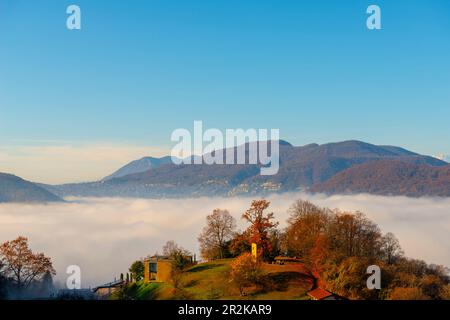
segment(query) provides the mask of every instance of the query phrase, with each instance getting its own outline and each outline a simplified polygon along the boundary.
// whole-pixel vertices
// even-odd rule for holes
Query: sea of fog
[[[216,208],[227,209],[238,221],[238,228],[242,229],[246,226],[240,218],[241,214],[250,205],[252,198],[237,197],[233,198],[210,198],[166,200],[93,198],[73,199],[69,203],[40,205],[22,204],[0,204],[0,242],[13,239],[20,235],[28,237],[32,249],[46,254],[51,257],[57,272],[56,282],[65,285],[67,265],[77,265],[81,267],[83,287],[95,286],[110,281],[126,272],[132,261],[160,251],[166,241],[173,240],[192,252],[198,253],[197,236],[204,225],[206,215]],[[267,197],[271,202],[271,208],[282,229],[286,224],[288,209],[294,201],[301,198],[311,201],[318,205],[345,210],[361,211],[378,224],[383,232],[392,232],[398,237],[407,256],[423,259],[430,263],[443,264],[450,267],[450,198],[440,199],[428,198],[414,199],[402,197],[384,197],[364,195],[350,196],[317,196],[295,193]]]

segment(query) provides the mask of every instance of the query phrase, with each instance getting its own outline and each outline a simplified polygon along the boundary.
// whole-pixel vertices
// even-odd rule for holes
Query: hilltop
[[[314,284],[314,279],[302,264],[283,265],[271,264],[264,264],[263,267],[266,279],[271,285],[263,291],[253,292],[249,291],[244,297],[240,295],[238,289],[231,285],[229,280],[230,264],[234,259],[221,259],[196,265],[189,268],[184,272],[181,280],[183,284],[182,292],[177,293],[172,285],[168,283],[146,283],[140,282],[129,285],[127,292],[131,295],[131,298],[142,300],[155,299],[179,299],[202,300],[228,299],[231,300],[239,299],[274,300],[287,300],[310,299],[305,293],[312,289]],[[111,298],[115,299],[118,297],[113,295]]]

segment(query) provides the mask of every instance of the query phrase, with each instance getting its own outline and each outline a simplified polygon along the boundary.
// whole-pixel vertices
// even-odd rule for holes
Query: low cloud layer
[[[216,208],[228,209],[238,220],[238,227],[242,229],[246,226],[240,218],[243,211],[248,208],[252,198],[204,198],[200,199],[157,200],[137,199],[78,199],[70,203],[60,204],[36,205],[0,204],[0,242],[13,239],[19,235],[28,236],[33,250],[40,251],[51,257],[58,273],[57,280],[61,283],[65,283],[66,276],[65,271],[68,265],[79,265],[82,270],[82,283],[84,287],[93,286],[111,281],[122,272],[126,272],[129,265],[134,260],[159,251],[167,240],[174,240],[193,253],[198,251],[197,236],[204,224],[206,215]],[[382,197],[365,195],[351,196],[313,196],[302,194],[285,194],[268,197],[271,202],[271,209],[283,228],[288,217],[287,210],[296,199],[307,199],[321,206],[363,212],[380,226],[383,232],[392,232],[396,234],[408,256],[423,259],[430,263],[442,264],[450,266],[450,199],[413,199],[401,197]]]

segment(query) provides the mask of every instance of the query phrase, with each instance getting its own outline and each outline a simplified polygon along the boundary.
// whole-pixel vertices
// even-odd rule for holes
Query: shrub
[[[258,285],[261,283],[262,275],[262,269],[260,261],[255,259],[250,253],[245,253],[234,260],[231,266],[231,270],[230,277],[231,275],[231,280],[238,288],[241,295],[244,295],[244,289],[249,286]]]

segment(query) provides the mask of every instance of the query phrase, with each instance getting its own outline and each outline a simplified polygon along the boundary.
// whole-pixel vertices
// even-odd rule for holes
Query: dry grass
[[[246,295],[241,297],[238,290],[230,281],[229,273],[230,271],[230,264],[234,259],[224,259],[197,265],[187,270],[183,276],[183,292],[180,298],[197,300],[210,299],[258,299],[279,300],[308,299],[306,292],[310,290],[313,285],[313,279],[309,274],[308,270],[301,264],[284,265],[266,264],[263,265],[264,275],[263,281],[264,285],[245,289]]]

